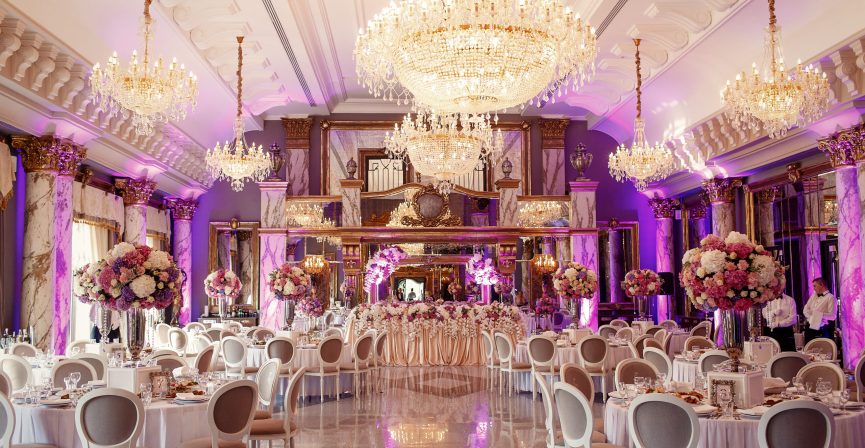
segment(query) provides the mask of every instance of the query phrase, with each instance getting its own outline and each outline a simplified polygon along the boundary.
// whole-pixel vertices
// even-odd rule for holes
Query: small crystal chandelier
[[[534,270],[541,274],[546,274],[554,272],[558,267],[558,263],[552,255],[548,254],[538,254],[533,257],[532,261],[532,265]]]
[[[198,91],[197,77],[191,73],[186,74],[184,65],[178,65],[175,58],[167,67],[161,56],[150,66],[150,43],[152,36],[153,19],[150,14],[150,5],[153,0],[145,0],[143,24],[144,46],[143,59],[139,61],[137,51],[133,51],[129,65],[124,71],[120,66],[116,50],[103,67],[98,63],[94,65],[90,81],[93,96],[98,102],[100,108],[112,114],[120,112],[124,118],[131,117],[137,135],[149,135],[153,132],[154,124],[184,120],[188,111],[195,108]]]
[[[543,227],[555,221],[565,218],[566,213],[562,203],[558,201],[529,201],[519,205],[519,224],[523,227]]]
[[[354,50],[359,81],[372,95],[404,103],[415,101],[443,112],[483,113],[502,110],[530,102],[540,105],[582,85],[593,75],[597,49],[595,30],[560,0],[458,0],[436,1],[402,0],[382,10],[359,32]]]
[[[331,219],[326,217],[324,209],[321,204],[315,203],[292,203],[287,207],[288,223],[290,226],[308,229],[332,229],[336,227],[336,223]],[[341,245],[341,238],[337,236],[315,236],[316,242],[325,242],[334,246]]]
[[[317,275],[323,272],[327,266],[327,262],[322,255],[306,255],[301,263],[303,270],[312,275]]]
[[[478,166],[494,160],[496,155],[501,153],[504,145],[501,130],[493,131],[489,115],[460,113],[442,115],[430,111],[420,110],[413,119],[410,113],[405,116],[401,125],[395,125],[392,133],[388,133],[385,138],[386,152],[394,158],[407,159],[419,173],[434,177],[440,192],[445,195],[450,192],[456,179],[474,170]]]
[[[636,47],[635,60],[637,81],[636,86],[636,107],[635,132],[633,141],[629,149],[623,144],[618,146],[615,152],[610,154],[608,165],[611,176],[618,181],[631,180],[638,191],[644,191],[647,187],[648,183],[662,180],[675,172],[676,169],[672,152],[668,148],[656,142],[653,146],[649,144],[645,136],[645,124],[641,116],[641,89],[642,85],[639,47],[641,39],[633,39]]]
[[[232,145],[227,141],[221,146],[218,142],[215,147],[206,154],[205,160],[212,177],[216,180],[225,180],[230,181],[234,191],[241,191],[246,180],[257,182],[265,181],[271,170],[271,158],[261,145],[246,145],[242,117],[242,48],[243,36],[238,36],[237,103],[236,119],[234,129],[236,135]]]
[[[729,116],[733,119],[737,129],[763,130],[768,133],[770,138],[783,137],[792,126],[807,124],[825,113],[829,103],[830,89],[826,74],[820,72],[819,68],[810,65],[804,68],[800,60],[793,71],[788,74],[785,68],[779,28],[776,24],[775,1],[769,0],[769,25],[766,30],[763,65],[761,71],[754,62],[751,75],[743,71],[736,76],[735,82],[728,81],[721,93],[722,103],[727,107]]]

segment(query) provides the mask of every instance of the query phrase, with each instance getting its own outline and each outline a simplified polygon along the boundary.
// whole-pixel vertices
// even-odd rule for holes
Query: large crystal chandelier
[[[99,103],[100,108],[111,113],[120,113],[126,118],[131,117],[137,135],[148,135],[152,133],[154,124],[184,120],[189,109],[194,109],[198,91],[197,78],[191,72],[187,74],[183,64],[178,65],[175,58],[167,67],[161,56],[151,65],[150,44],[152,37],[153,20],[150,14],[150,5],[152,0],[145,0],[144,5],[143,32],[144,44],[143,59],[139,60],[137,50],[133,51],[129,65],[125,70],[121,68],[116,50],[103,67],[98,63],[94,65],[90,81],[93,96]]]
[[[566,218],[566,211],[561,201],[530,201],[520,204],[518,211],[519,223],[521,227],[544,227],[556,221]]]
[[[645,125],[641,115],[642,106],[641,101],[641,64],[639,49],[641,39],[633,39],[636,47],[635,60],[637,81],[636,86],[636,116],[634,128],[634,138],[631,146],[627,147],[623,144],[617,147],[616,151],[610,154],[608,165],[610,173],[617,181],[631,180],[639,192],[647,188],[648,183],[662,180],[676,171],[673,154],[669,149],[657,142],[653,145],[648,144],[645,134]]]
[[[380,11],[359,33],[354,51],[359,81],[372,95],[407,103],[414,101],[443,112],[483,113],[502,110],[529,102],[541,104],[580,86],[593,75],[597,49],[595,30],[560,0],[402,0]]]
[[[443,115],[427,111],[420,111],[412,118],[411,113],[405,116],[401,125],[395,125],[393,132],[386,135],[385,142],[387,153],[393,157],[407,159],[418,172],[435,178],[440,192],[446,194],[450,192],[456,179],[474,170],[477,166],[494,160],[496,155],[501,153],[504,145],[501,131],[492,129],[489,114],[480,114],[456,113]]]
[[[336,227],[334,220],[325,216],[325,211],[321,204],[315,203],[292,203],[287,207],[288,225],[294,227],[314,230],[323,229],[332,229]],[[341,245],[341,238],[337,236],[315,236],[316,242],[325,242],[334,246]]]
[[[751,75],[743,71],[738,75],[732,84],[729,80],[721,92],[722,101],[737,128],[758,131],[761,127],[772,138],[784,137],[789,129],[796,125],[802,125],[817,119],[826,111],[829,101],[830,89],[825,73],[821,73],[819,68],[810,66],[804,67],[800,61],[789,75],[785,67],[780,37],[780,28],[776,25],[775,0],[769,0],[769,25],[766,30],[764,46],[764,58],[761,70],[754,62]]]
[[[216,180],[225,180],[230,181],[234,191],[241,191],[246,181],[260,182],[265,180],[271,171],[271,158],[261,145],[247,145],[244,136],[244,128],[242,118],[242,47],[243,37],[238,35],[237,107],[234,131],[235,138],[232,144],[227,141],[221,146],[218,142],[215,147],[206,154],[205,160],[212,177]]]

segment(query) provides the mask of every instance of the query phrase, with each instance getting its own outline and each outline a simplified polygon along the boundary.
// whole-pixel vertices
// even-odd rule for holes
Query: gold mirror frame
[[[253,268],[251,289],[252,295],[252,305],[253,309],[259,309],[260,300],[259,295],[260,268],[259,237],[259,230],[260,224],[257,222],[241,222],[234,220],[227,222],[209,222],[209,246],[208,244],[209,255],[208,274],[217,269],[218,246],[218,234],[222,231],[249,231],[251,234],[250,249]],[[210,302],[207,307],[211,307]]]

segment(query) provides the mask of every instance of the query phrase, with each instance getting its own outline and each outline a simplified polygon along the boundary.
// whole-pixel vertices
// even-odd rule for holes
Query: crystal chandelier
[[[618,181],[631,180],[638,191],[644,191],[647,187],[648,183],[662,180],[675,172],[676,169],[672,152],[668,148],[656,142],[653,146],[649,144],[645,135],[645,124],[641,116],[641,89],[642,85],[639,47],[641,39],[633,39],[636,47],[635,59],[636,71],[636,117],[634,127],[634,138],[630,148],[623,144],[618,146],[615,152],[610,154],[608,165],[611,176]]]
[[[332,219],[325,217],[325,212],[321,204],[313,203],[292,203],[287,208],[288,222],[289,226],[307,229],[332,229],[336,227],[336,223]],[[337,236],[315,236],[316,242],[325,242],[334,246],[341,245],[341,238]]]
[[[405,201],[401,203],[391,212],[389,220],[385,227],[411,227],[402,223],[402,218],[405,217],[418,218],[413,209],[411,202]],[[425,243],[403,243],[397,245],[410,255],[422,255],[425,251]]]
[[[215,147],[206,154],[205,161],[212,177],[216,180],[225,180],[230,181],[234,191],[241,192],[246,181],[260,182],[265,180],[271,171],[271,158],[261,145],[249,145],[245,142],[242,118],[242,47],[243,37],[238,35],[237,108],[234,130],[236,134],[232,145],[227,141],[221,146],[218,142]]]
[[[325,269],[327,265],[327,262],[322,255],[306,255],[301,263],[302,267],[306,272],[310,274],[315,275],[322,273]]]
[[[552,255],[548,254],[538,254],[533,257],[532,261],[532,265],[534,270],[541,274],[546,274],[554,272],[558,267],[558,263]]]
[[[542,227],[548,224],[561,219],[565,218],[565,211],[562,203],[558,201],[530,201],[519,205],[519,224],[523,227]]]
[[[756,132],[761,128],[768,133],[770,138],[784,137],[789,129],[796,125],[803,125],[820,117],[828,108],[830,89],[825,73],[821,73],[819,68],[810,66],[804,67],[800,61],[789,75],[784,64],[783,52],[780,40],[780,28],[776,25],[775,0],[769,0],[769,25],[766,30],[763,65],[761,71],[754,62],[751,75],[743,71],[737,75],[733,84],[729,80],[721,92],[722,102],[726,107],[737,129],[749,129]]]
[[[447,195],[451,190],[456,179],[474,170],[479,164],[483,164],[495,159],[495,155],[500,154],[504,145],[501,130],[493,131],[489,115],[460,113],[442,115],[431,111],[421,110],[413,119],[410,113],[405,116],[401,125],[395,125],[394,131],[387,134],[385,140],[386,152],[394,158],[407,159],[420,174],[435,177],[440,192]]]
[[[593,75],[597,49],[595,30],[560,0],[449,0],[445,1],[403,0],[382,10],[359,32],[354,50],[359,81],[372,95],[403,103],[415,102],[445,112],[482,113],[501,110],[531,102],[539,105],[582,85]]]
[[[145,0],[144,5],[143,31],[144,43],[143,59],[139,61],[137,51],[133,51],[129,66],[124,70],[120,66],[116,50],[103,68],[99,63],[94,65],[90,81],[93,96],[98,102],[100,108],[110,113],[120,112],[124,118],[131,117],[137,135],[148,135],[152,133],[154,124],[183,120],[189,110],[195,108],[198,89],[197,78],[191,72],[187,74],[183,65],[178,65],[175,58],[167,67],[160,56],[151,66],[150,43],[152,36],[153,19],[150,14],[150,5],[152,0]]]

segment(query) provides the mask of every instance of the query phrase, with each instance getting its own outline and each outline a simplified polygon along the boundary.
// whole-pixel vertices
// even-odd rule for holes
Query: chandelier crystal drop
[[[721,92],[722,102],[737,129],[756,131],[762,130],[768,133],[770,138],[784,137],[789,129],[797,125],[801,126],[815,120],[824,114],[829,105],[830,89],[826,74],[821,72],[819,68],[809,65],[804,67],[800,61],[790,73],[786,70],[780,38],[780,27],[776,26],[775,1],[769,0],[769,25],[766,29],[764,48],[764,57],[761,69],[754,63],[750,74],[744,71],[737,75],[734,82],[728,82]]]
[[[645,124],[641,116],[641,89],[642,85],[639,47],[641,39],[634,39],[636,49],[635,60],[637,80],[636,85],[636,113],[634,136],[631,146],[619,145],[615,151],[609,155],[608,167],[611,175],[618,181],[631,180],[638,191],[644,191],[649,183],[659,181],[664,179],[676,171],[675,159],[671,151],[663,145],[656,142],[653,146],[649,144],[645,135]]]
[[[592,77],[598,50],[594,29],[560,0],[401,0],[378,13],[358,35],[354,51],[359,81],[372,95],[406,104],[413,102],[444,112],[482,113],[502,110],[531,102],[539,105],[578,88]]]
[[[230,182],[234,191],[242,191],[245,181],[258,182],[264,181],[271,172],[271,158],[261,145],[249,145],[245,142],[242,115],[242,47],[243,37],[238,35],[237,104],[233,143],[226,142],[221,146],[218,142],[215,147],[206,154],[205,161],[211,176],[216,180],[225,180]]]
[[[422,110],[413,117],[409,114],[405,116],[402,123],[395,125],[393,133],[389,132],[385,138],[386,151],[391,157],[406,160],[411,163],[418,173],[435,178],[440,192],[447,195],[452,188],[455,180],[473,170],[481,164],[493,162],[503,149],[504,141],[500,130],[493,130],[489,114],[479,114],[457,113],[444,115]]]
[[[92,95],[101,109],[111,114],[119,113],[125,118],[131,118],[137,135],[151,135],[156,124],[183,120],[189,111],[195,108],[198,91],[198,83],[195,74],[185,72],[184,64],[179,66],[175,58],[169,65],[165,63],[162,57],[157,58],[155,62],[151,62],[150,45],[153,33],[153,20],[150,14],[150,5],[152,0],[145,0],[144,5],[143,32],[144,45],[143,58],[139,60],[137,49],[133,51],[128,68],[122,69],[116,50],[103,67],[98,63],[94,65],[90,81]]]

